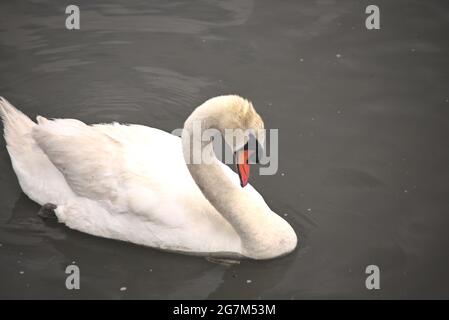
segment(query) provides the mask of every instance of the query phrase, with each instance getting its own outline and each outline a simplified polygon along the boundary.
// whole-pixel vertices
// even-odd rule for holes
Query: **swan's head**
[[[237,169],[240,177],[242,188],[248,183],[249,173],[249,164],[257,161],[258,152],[261,152],[265,142],[265,136],[264,123],[262,119],[255,109],[250,101],[237,95],[224,95],[211,98],[198,107],[187,120],[185,124],[185,128],[191,126],[194,121],[200,121],[204,130],[212,128],[220,131],[226,143],[235,154],[235,158],[237,163]]]

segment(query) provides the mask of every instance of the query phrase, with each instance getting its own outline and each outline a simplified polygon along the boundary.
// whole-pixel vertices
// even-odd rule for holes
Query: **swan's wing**
[[[73,191],[80,196],[98,200],[114,200],[117,196],[120,189],[120,181],[124,174],[123,147],[121,143],[78,120],[70,119],[64,119],[48,120],[38,116],[39,125],[34,127],[32,133],[34,139],[50,160],[60,171]]]

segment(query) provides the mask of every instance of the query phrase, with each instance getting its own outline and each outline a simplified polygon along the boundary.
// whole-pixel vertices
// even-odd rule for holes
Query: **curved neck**
[[[211,141],[202,141],[204,130],[215,129],[223,133],[226,128],[248,128],[255,125],[249,124],[262,121],[249,102],[237,96],[220,96],[209,100],[197,108],[186,120],[182,134],[182,147],[184,156],[189,172],[207,200],[230,224],[240,237],[242,246],[242,254],[248,257],[259,259],[270,258],[291,252],[296,246],[297,242],[296,234],[290,225],[278,215],[271,211],[261,196],[250,186],[243,188],[237,182],[233,182],[229,173],[224,171],[228,169],[216,158]],[[199,155],[200,161],[196,161]]]
[[[263,201],[255,197],[252,193],[242,189],[240,186],[232,182],[222,165],[216,157],[213,148],[213,143],[210,141],[203,142],[198,140],[194,141],[193,129],[188,120],[182,134],[182,139],[183,151],[187,166],[194,180],[206,198],[215,208],[231,225],[236,230],[242,241],[242,245],[248,252],[257,252],[265,250],[271,245],[267,242],[272,238],[267,233],[276,229],[279,224],[278,216],[272,213]],[[193,154],[202,154],[201,163],[193,163]],[[202,131],[208,128],[203,127]]]

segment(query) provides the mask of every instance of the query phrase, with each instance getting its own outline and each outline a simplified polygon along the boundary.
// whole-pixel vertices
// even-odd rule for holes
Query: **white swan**
[[[4,134],[13,168],[23,191],[28,197],[41,205],[56,204],[55,213],[59,221],[71,228],[97,236],[121,240],[161,249],[199,255],[222,257],[245,257],[255,259],[266,259],[284,255],[294,250],[297,244],[297,236],[290,225],[270,209],[257,191],[251,185],[241,188],[238,175],[214,156],[212,142],[191,143],[194,121],[198,121],[203,125],[202,129],[215,128],[223,132],[224,128],[263,129],[263,123],[250,102],[238,96],[221,96],[210,99],[197,108],[185,122],[182,138],[157,129],[138,125],[105,124],[89,125],[75,119],[62,119],[48,120],[38,115],[36,124],[0,96],[0,112],[4,125]],[[202,164],[186,164],[186,157],[194,152],[199,147],[209,161]]]

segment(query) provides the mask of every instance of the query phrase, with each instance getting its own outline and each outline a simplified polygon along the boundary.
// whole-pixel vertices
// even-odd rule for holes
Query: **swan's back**
[[[72,119],[48,120],[40,116],[36,124],[4,99],[0,101],[0,112],[5,126],[5,138],[13,167],[23,191],[33,200],[42,205],[52,203],[57,205],[56,213],[59,221],[74,229],[99,236],[128,241],[153,247],[186,252],[204,253],[228,251],[240,252],[240,239],[231,226],[204,197],[189,173],[184,161],[180,138],[160,130],[138,125],[102,124],[89,126],[80,121]]]

